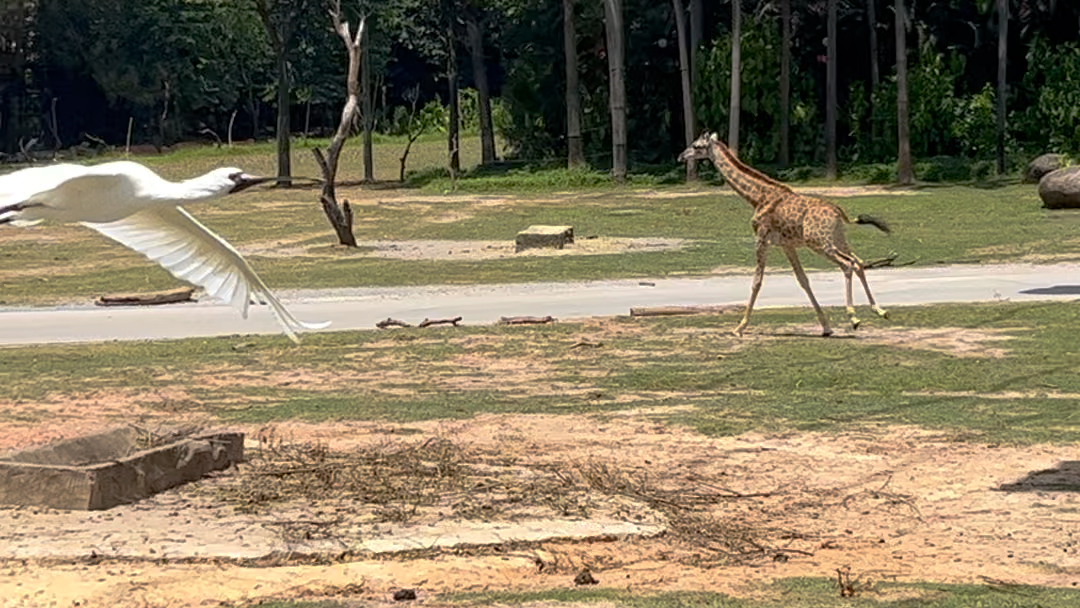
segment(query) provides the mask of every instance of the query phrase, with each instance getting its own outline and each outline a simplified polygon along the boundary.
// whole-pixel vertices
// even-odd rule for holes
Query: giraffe
[[[741,162],[729,148],[713,133],[706,133],[692,143],[679,157],[679,161],[710,159],[730,187],[754,207],[752,226],[756,236],[756,267],[749,301],[744,316],[733,333],[741,337],[748,324],[762,284],[769,245],[776,245],[782,248],[792,267],[798,282],[813,305],[825,338],[832,334],[828,319],[815,297],[797,254],[797,249],[804,246],[838,265],[844,273],[846,308],[853,329],[857,329],[862,322],[857,318],[852,296],[852,272],[858,275],[872,310],[883,318],[888,318],[888,312],[877,305],[866,280],[862,261],[852,254],[846,241],[844,229],[845,224],[870,224],[888,234],[889,227],[882,221],[862,214],[852,221],[840,207],[828,201],[796,193],[788,186]]]

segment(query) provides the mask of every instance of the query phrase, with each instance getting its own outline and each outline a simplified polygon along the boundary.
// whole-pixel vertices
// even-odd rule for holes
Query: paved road
[[[502,316],[530,315],[563,318],[628,314],[630,306],[744,304],[751,283],[748,275],[716,277],[501,285],[361,289],[282,292],[286,304],[301,320],[332,321],[331,330],[372,328],[377,321],[390,317],[416,324],[425,318],[462,316],[466,324],[492,323]],[[214,303],[195,303],[144,308],[100,308],[92,306],[0,310],[0,345],[18,344],[183,338],[202,336],[278,333],[277,325],[266,307],[254,307],[248,320],[241,319],[230,307]],[[1004,298],[1015,301],[1080,298],[1080,264],[955,266],[879,269],[867,273],[876,297],[883,306],[930,303],[990,301]],[[790,272],[767,274],[757,306],[809,305]],[[840,271],[811,273],[815,293],[824,305],[843,305],[843,283]],[[856,284],[856,303],[865,302]]]

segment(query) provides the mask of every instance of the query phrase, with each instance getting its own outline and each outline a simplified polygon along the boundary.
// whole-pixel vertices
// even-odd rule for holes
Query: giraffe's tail
[[[866,224],[874,226],[886,234],[891,233],[891,230],[887,223],[882,220],[869,215],[862,214],[856,217],[855,224]]]

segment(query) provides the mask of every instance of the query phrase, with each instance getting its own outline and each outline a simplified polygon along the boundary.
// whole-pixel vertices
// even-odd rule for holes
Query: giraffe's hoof
[[[829,337],[833,335],[833,331],[829,328],[825,328],[822,332],[822,337]]]
[[[855,330],[859,329],[859,328],[861,324],[861,320],[856,318],[852,318],[851,321],[852,329]]]
[[[889,314],[887,310],[881,309],[879,309],[876,311],[879,316],[884,319],[890,319]]]

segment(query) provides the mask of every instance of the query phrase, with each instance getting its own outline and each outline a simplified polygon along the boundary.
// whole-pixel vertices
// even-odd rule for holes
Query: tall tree
[[[826,179],[833,180],[837,179],[838,174],[837,159],[837,60],[837,0],[828,0],[827,9],[827,46],[826,81],[826,131],[825,135],[826,149]]]
[[[335,230],[340,244],[353,247],[358,246],[352,231],[352,213],[347,200],[339,207],[336,200],[335,187],[336,174],[341,149],[352,130],[354,121],[360,108],[360,81],[362,42],[365,32],[365,21],[362,17],[354,35],[351,31],[350,24],[344,19],[341,7],[341,0],[333,0],[329,3],[329,11],[334,29],[345,45],[348,57],[346,97],[338,127],[330,143],[325,158],[319,148],[314,148],[313,152],[323,174],[323,185],[320,200],[324,211]]]
[[[782,31],[780,73],[780,144],[779,163],[782,168],[786,168],[790,163],[790,73],[792,36],[791,27],[791,0],[780,0]]]
[[[870,129],[871,140],[877,140],[877,123],[874,119],[876,115],[874,101],[874,93],[880,84],[880,77],[877,29],[876,0],[867,0],[867,19],[869,34],[870,86],[868,98],[869,99]]]
[[[689,12],[690,16],[690,76],[692,85],[696,82],[699,77],[701,65],[699,62],[700,50],[704,36],[704,13],[703,0],[690,0]],[[695,121],[692,127],[695,134],[698,130],[697,117],[695,113]]]
[[[481,141],[481,163],[486,164],[493,163],[496,159],[495,145],[491,111],[490,94],[484,48],[483,25],[483,16],[481,8],[473,4],[468,4],[464,11],[466,31],[466,38],[470,53],[472,71],[478,95],[478,113]]]
[[[612,132],[612,152],[613,156],[612,175],[616,183],[625,183],[627,169],[627,140],[625,78],[625,35],[623,25],[623,9],[622,0],[603,0],[605,9],[605,28],[607,47],[606,51],[609,70],[609,92]]]
[[[897,160],[898,182],[902,185],[911,185],[914,181],[910,145],[908,85],[907,73],[906,18],[904,0],[895,0],[896,61],[897,83],[897,118],[898,140],[898,156]]]
[[[997,0],[998,28],[997,102],[996,148],[997,174],[1005,174],[1005,143],[1006,121],[1006,105],[1008,88],[1007,81],[1007,42],[1009,10],[1008,5],[1008,0]]]
[[[369,182],[374,181],[374,169],[373,140],[372,135],[374,119],[372,80],[372,71],[370,57],[371,46],[370,23],[366,23],[366,27],[361,27],[359,34],[361,39],[361,64],[360,68],[361,84],[361,113],[363,137],[363,151],[364,181]]]
[[[282,183],[288,184],[291,176],[291,152],[290,148],[291,126],[291,92],[290,57],[295,40],[299,20],[308,8],[310,0],[256,0],[256,8],[263,22],[275,56],[277,76],[277,117],[276,130],[278,165],[278,175]]]
[[[581,128],[582,124],[581,98],[579,85],[575,7],[575,0],[563,0],[564,36],[564,46],[566,81],[567,142],[568,146],[567,155],[568,168],[580,167],[585,165],[585,161]]]
[[[681,0],[673,0],[673,9],[678,39],[682,92],[685,146],[689,148],[695,139],[695,123],[691,84],[691,69],[686,28],[686,19]],[[697,180],[696,160],[692,158],[687,160],[686,173],[687,182]]]
[[[449,121],[448,128],[448,141],[449,167],[452,177],[456,178],[460,170],[460,114],[456,24],[457,18],[455,0],[442,1],[445,32],[445,40],[447,55],[446,63],[447,69]]]
[[[737,155],[739,150],[739,132],[741,107],[741,0],[731,0],[732,8],[732,39],[731,62],[731,83],[729,105],[728,147]]]

